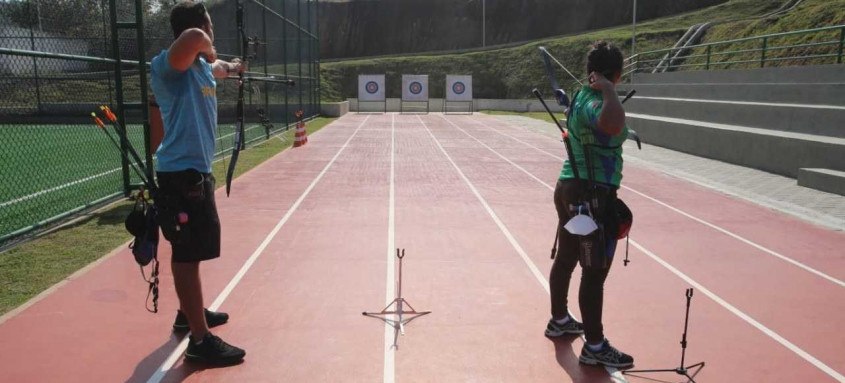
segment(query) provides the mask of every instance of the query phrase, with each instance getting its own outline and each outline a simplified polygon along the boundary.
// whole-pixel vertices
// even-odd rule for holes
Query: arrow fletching
[[[93,112],[92,111],[91,115],[96,125],[103,129],[105,129],[105,125],[103,121]]]

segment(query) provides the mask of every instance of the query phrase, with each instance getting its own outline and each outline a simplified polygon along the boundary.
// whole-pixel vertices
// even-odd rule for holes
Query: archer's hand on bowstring
[[[238,58],[236,58],[230,61],[216,60],[212,65],[212,71],[215,78],[225,78],[242,73],[247,71],[247,63]]]
[[[601,92],[603,100],[601,111],[596,124],[596,128],[605,134],[612,136],[620,135],[625,126],[625,112],[616,93],[615,85],[619,80],[618,73],[612,80],[607,78],[602,74],[598,72],[591,72],[589,76],[590,87]]]
[[[596,90],[603,91],[608,90],[615,91],[615,85],[600,72],[591,72],[589,76],[589,83],[591,88]]]

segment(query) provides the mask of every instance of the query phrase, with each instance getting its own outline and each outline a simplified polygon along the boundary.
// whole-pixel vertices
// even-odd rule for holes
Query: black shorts
[[[192,170],[175,172],[157,172],[159,189],[154,199],[158,212],[158,220],[165,238],[172,243],[172,262],[187,263],[212,259],[220,257],[221,229],[214,196],[215,182],[213,175]]]

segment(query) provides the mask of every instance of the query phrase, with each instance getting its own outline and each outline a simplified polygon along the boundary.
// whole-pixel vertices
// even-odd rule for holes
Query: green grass
[[[92,201],[123,192],[122,168],[120,155],[108,137],[92,124],[64,125],[14,125],[0,124],[6,146],[3,151],[3,159],[0,163],[0,174],[4,174],[4,182],[0,184],[0,236],[6,235],[76,208],[82,207]],[[221,153],[228,153],[233,144],[233,124],[221,124],[218,133],[221,139],[218,143]],[[143,133],[141,127],[129,125],[128,130],[129,140],[143,157]],[[248,140],[260,139],[265,136],[264,129],[257,125],[249,124],[246,131]],[[133,184],[140,184],[140,178],[130,169]],[[113,129],[109,128],[110,133],[115,140],[119,139]]]
[[[13,309],[78,270],[103,256],[130,239],[123,226],[123,221],[131,206],[129,202],[121,201],[101,210],[85,216],[70,224],[0,254],[0,315]],[[281,134],[286,137],[285,143],[275,137],[251,147],[241,153],[236,170],[236,176],[254,167],[291,146],[293,139],[293,129]],[[307,123],[306,128],[310,135],[334,120],[329,118],[318,118]],[[217,161],[214,166],[214,175],[219,180],[225,180],[224,161]],[[225,182],[219,182],[218,187],[224,187]]]
[[[786,14],[759,19],[745,20],[716,25],[710,29],[701,43],[711,43],[741,38],[839,25],[845,23],[845,0],[805,0],[792,11]],[[833,30],[814,34],[793,35],[771,38],[767,42],[767,59],[826,54],[837,54],[841,30]],[[720,69],[757,68],[761,57],[760,51],[711,56],[711,66]],[[765,66],[781,66],[831,64],[836,62],[836,57],[822,58],[796,59],[770,62],[766,62]],[[762,40],[756,39],[751,41],[713,46],[712,52],[726,52],[761,48]],[[831,42],[834,44],[771,50],[771,48],[823,42]],[[686,64],[703,64],[707,59],[703,57],[689,59]],[[742,61],[746,60],[754,62],[720,65],[719,62]],[[706,54],[705,48],[698,48],[691,54]]]
[[[548,84],[537,47],[544,45],[580,78],[584,78],[585,54],[590,43],[600,39],[611,41],[629,54],[631,46],[631,30],[629,25],[568,36],[549,38],[514,47],[464,53],[397,56],[321,63],[321,93],[324,101],[338,101],[357,96],[357,75],[363,73],[386,73],[388,85],[401,83],[401,74],[430,74],[430,93],[435,97],[444,94],[445,74],[473,74],[474,98],[531,98],[532,88],[547,89]],[[806,0],[794,11],[785,16],[754,21],[742,21],[776,10],[785,0],[731,0],[723,4],[683,14],[645,22],[637,25],[637,51],[641,52],[671,47],[691,25],[704,22],[725,21],[722,25],[715,26],[706,39],[724,40],[777,31],[841,24],[845,21],[845,0]],[[389,86],[387,97],[400,97],[400,87]],[[574,82],[559,75],[568,89]]]
[[[520,112],[502,111],[486,110],[482,110],[481,113],[492,115],[513,115],[527,117],[539,120],[546,122],[552,123],[551,118],[547,112]],[[561,119],[563,118],[563,114],[559,112],[557,118]]]

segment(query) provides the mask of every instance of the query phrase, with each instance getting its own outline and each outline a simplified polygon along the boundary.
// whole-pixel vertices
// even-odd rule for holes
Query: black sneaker
[[[583,324],[574,319],[571,315],[568,321],[564,324],[558,324],[554,319],[550,319],[547,325],[545,332],[545,336],[550,337],[557,337],[562,336],[567,334],[578,335],[584,333]]]
[[[185,355],[185,360],[189,362],[195,362],[213,365],[230,365],[240,363],[245,356],[245,351],[237,347],[231,346],[218,337],[213,335],[209,332],[203,338],[201,343],[197,344],[192,336],[189,339],[189,343]]]
[[[607,340],[605,339],[600,350],[596,351],[590,351],[586,343],[583,347],[579,359],[580,363],[591,365],[596,365],[600,364],[606,366],[622,369],[633,367],[633,358],[611,346]]]
[[[227,323],[229,316],[227,313],[217,312],[211,311],[207,309],[204,309],[205,317],[208,327],[211,328]],[[189,331],[189,325],[186,316],[179,310],[177,310],[177,315],[173,325],[173,330],[179,332]]]

